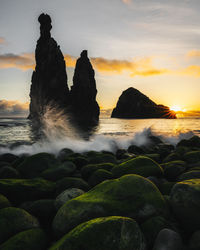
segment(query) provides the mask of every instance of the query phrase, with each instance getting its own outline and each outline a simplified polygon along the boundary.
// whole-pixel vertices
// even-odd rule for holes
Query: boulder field
[[[59,249],[66,250],[94,249],[101,250],[199,250],[200,220],[200,138],[196,137],[181,141],[175,146],[163,143],[159,138],[151,137],[149,145],[141,146],[132,145],[127,149],[118,149],[115,153],[90,151],[82,153],[76,153],[69,149],[63,149],[56,155],[43,152],[33,155],[20,155],[6,154],[0,155],[0,250],[48,249],[53,250]],[[12,169],[15,175],[10,174]]]

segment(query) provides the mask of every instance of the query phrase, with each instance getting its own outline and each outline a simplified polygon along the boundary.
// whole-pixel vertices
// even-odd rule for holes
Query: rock
[[[77,188],[81,189],[85,191],[88,191],[90,188],[88,184],[83,179],[74,177],[66,177],[56,182],[56,194],[58,195],[65,190],[71,188]]]
[[[0,194],[0,209],[8,207],[12,206],[11,205],[9,201],[4,195]]]
[[[154,154],[147,154],[143,155],[155,161],[156,162],[160,162],[160,155],[156,153],[152,153]]]
[[[58,196],[57,197],[55,201],[55,206],[57,210],[68,201],[81,195],[84,194],[84,191],[80,189],[76,188],[69,188],[71,189],[67,189],[64,191]]]
[[[159,233],[157,237],[154,245],[153,250],[182,250],[183,248],[182,240],[179,234],[176,232],[172,230],[168,229],[162,229]]]
[[[163,171],[161,167],[155,162],[151,159],[147,157],[143,156],[140,156],[122,163],[117,166],[115,166],[112,170],[114,177],[119,177],[128,174],[136,174],[140,175],[144,177],[153,176],[161,176],[163,175]]]
[[[173,187],[176,183],[177,182],[169,182],[165,180],[161,180],[163,181],[160,181],[159,185],[159,189],[162,194],[164,195],[168,195],[170,194]]]
[[[46,235],[42,230],[38,228],[39,229],[31,229],[18,233],[9,239],[1,245],[0,244],[0,249],[3,250],[37,250],[42,250],[47,249],[47,239]]]
[[[89,164],[89,163],[88,159],[82,156],[78,156],[78,157],[71,158],[71,161],[76,165],[78,169],[80,169],[84,166],[88,164]]]
[[[0,168],[0,179],[2,179],[15,178],[13,179],[19,178],[19,174],[17,170],[11,167],[7,166]]]
[[[185,140],[185,139],[180,141],[177,145],[177,147],[188,147],[190,148],[195,147],[200,148],[200,138],[198,136],[194,136],[190,138],[191,139]]]
[[[190,232],[194,232],[194,231],[199,229],[200,227],[200,215],[199,211],[200,207],[200,179],[192,179],[190,180],[186,180],[175,184],[171,191],[170,198],[170,202],[174,213],[176,217],[180,222],[186,231]]]
[[[73,85],[72,85],[70,94],[71,100],[72,110],[76,120],[78,123],[85,124],[97,124],[99,119],[99,113],[100,113],[98,104],[96,101],[96,93],[97,95],[96,83],[94,75],[95,73],[89,59],[87,55],[87,50],[83,50],[79,58],[76,63],[73,79]]]
[[[153,248],[152,247],[157,236],[160,231],[165,228],[169,228],[171,227],[169,223],[166,219],[161,216],[156,216],[149,219],[143,223],[142,223],[140,228],[144,235],[148,246],[149,248]]]
[[[111,116],[111,117],[116,118],[168,118],[172,119],[176,118],[176,115],[174,111],[172,111],[167,107],[162,105],[158,105],[146,96],[136,89],[131,87],[124,91],[123,92],[121,96],[120,96],[116,106],[113,110]]]
[[[110,171],[114,166],[115,168],[115,165],[111,163],[101,163],[99,164],[91,164],[84,166],[81,170],[82,177],[86,180],[88,180],[91,175],[97,170],[102,169]]]
[[[56,209],[54,205],[54,200],[50,199],[42,199],[44,200],[39,200],[26,202],[21,205],[21,209],[22,208],[32,215],[35,216],[44,227],[49,227],[56,213]]]
[[[7,240],[7,239],[20,232],[28,229],[35,228],[39,227],[39,223],[38,223],[37,219],[32,216],[24,210],[19,208],[11,207],[7,207],[9,208],[4,208],[0,210],[0,219],[1,217],[0,224],[0,243],[2,243]]]
[[[1,179],[0,182],[0,189],[2,194],[4,195],[11,201],[15,204],[20,204],[20,203],[25,201],[36,200],[45,198],[49,198],[53,196],[55,189],[55,184],[52,182],[40,179],[32,179],[28,180],[24,179]]]
[[[11,163],[18,159],[19,157],[10,153],[8,153],[0,155],[0,161],[3,162]]]
[[[94,219],[81,224],[75,228],[67,234],[60,240],[51,247],[50,250],[62,249],[73,250],[87,249],[88,250],[109,250],[113,249],[118,250],[145,250],[145,245],[144,238],[137,223],[132,219],[124,217],[112,216],[111,217],[99,218]]]
[[[29,119],[34,120],[42,120],[44,115],[48,114],[49,110],[65,109],[69,101],[69,90],[67,84],[67,80],[66,67],[64,57],[60,49],[55,40],[51,36],[50,31],[52,27],[51,23],[51,19],[49,15],[43,13],[39,16],[38,20],[40,24],[40,37],[37,43],[35,54],[36,64],[35,70],[32,76],[32,83],[30,93],[31,102],[30,103],[30,110]]]
[[[199,171],[197,170],[198,171],[192,170],[194,171],[189,171],[182,174],[178,177],[178,180],[181,181],[192,179],[200,179],[200,169]]]
[[[68,160],[68,158],[71,154],[75,153],[70,149],[66,148],[64,148],[61,150],[60,151],[57,157],[59,161],[63,162],[67,160]]]
[[[32,178],[39,177],[44,170],[51,168],[56,167],[58,163],[54,156],[55,155],[53,155],[46,153],[40,153],[33,155],[26,158],[21,164],[17,166],[17,169],[23,177],[28,178]]]
[[[180,155],[177,155],[179,154],[172,152],[174,153],[169,154],[165,159],[164,157],[163,163],[168,163],[168,162],[180,160]]]
[[[164,167],[164,175],[167,180],[171,181],[175,181],[179,175],[183,173],[186,169],[185,163],[180,161],[175,161],[167,163],[166,163]]]
[[[102,182],[106,180],[108,180],[113,178],[113,174],[111,172],[104,169],[100,169],[98,170],[97,170],[92,174],[88,180],[88,183],[91,184],[89,185],[93,187]]]
[[[117,163],[117,161],[115,156],[111,154],[98,152],[92,152],[92,151],[88,153],[87,156],[90,164],[108,163],[113,163],[113,164]]]
[[[163,159],[167,157],[173,150],[174,152],[174,146],[170,144],[163,143],[159,143],[161,144],[158,144],[158,147],[157,152],[160,156],[161,159]]]
[[[190,239],[189,244],[189,250],[199,250],[200,248],[200,230],[195,232],[194,232]]]
[[[133,154],[132,153],[128,153],[126,150],[122,149],[118,149],[116,153],[116,156],[117,160],[121,160],[129,158],[133,156]]]
[[[54,168],[52,168],[48,169],[43,172],[42,172],[41,176],[45,179],[52,181],[56,181],[61,179],[65,177],[69,177],[70,176],[75,172],[76,168],[75,164],[69,161],[68,162],[64,162],[60,165]]]
[[[142,148],[135,145],[131,145],[129,146],[127,151],[130,153],[137,154],[144,154],[145,153],[143,149]]]
[[[105,181],[95,187],[86,193],[69,201],[58,210],[53,222],[53,228],[56,236],[60,236],[64,234],[81,223],[94,218],[115,215],[127,216],[140,221],[144,220],[152,216],[161,215],[161,214],[165,216],[168,212],[164,199],[154,184],[141,176],[135,175],[127,175],[118,179]]]
[[[187,152],[184,156],[185,161],[188,163],[193,163],[200,162],[200,151],[189,151],[191,152]]]

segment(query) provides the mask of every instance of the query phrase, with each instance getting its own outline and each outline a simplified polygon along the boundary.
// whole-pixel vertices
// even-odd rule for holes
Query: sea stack
[[[119,98],[119,99],[116,106],[113,110],[111,116],[113,118],[130,118],[128,119],[135,118],[164,118],[173,119],[177,118],[175,112],[170,110],[169,107],[162,105],[158,105],[146,96],[136,89],[131,87],[124,91],[123,92]]]
[[[89,124],[93,125],[98,123],[99,117],[99,106],[96,100],[97,89],[96,88],[95,73],[87,54],[87,50],[83,50],[81,54],[79,59],[77,60],[73,79],[73,85],[71,88],[70,97],[72,109],[72,112],[74,116],[75,120],[84,125],[89,125]]]
[[[48,108],[59,108],[61,109],[66,108],[69,102],[69,90],[67,84],[67,80],[66,67],[63,55],[57,43],[51,36],[50,31],[52,27],[51,23],[51,19],[49,15],[43,13],[39,16],[38,20],[40,24],[40,37],[37,43],[35,54],[36,64],[35,70],[32,75],[32,81],[30,95],[31,100],[30,103],[30,110],[29,119],[34,120],[40,120],[45,113]]]

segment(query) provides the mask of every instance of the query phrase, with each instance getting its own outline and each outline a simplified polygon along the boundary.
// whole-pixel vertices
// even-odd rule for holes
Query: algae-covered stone
[[[0,155],[0,161],[4,162],[11,163],[18,159],[19,157],[13,154],[9,153],[5,153],[5,154]]]
[[[92,187],[95,186],[100,183],[104,181],[104,180],[108,180],[113,178],[113,174],[109,171],[102,169],[98,169],[100,170],[96,170],[90,177],[88,181],[88,182]]]
[[[0,209],[8,207],[12,206],[11,205],[8,199],[6,198],[8,197],[3,196],[5,195],[0,194]]]
[[[164,164],[164,175],[168,180],[172,181],[176,180],[179,175],[183,173],[186,169],[186,167],[185,162],[181,161],[174,161],[172,162],[171,162]]]
[[[64,148],[61,150],[60,151],[57,158],[58,158],[59,161],[63,162],[67,160],[69,156],[73,154],[74,153],[71,149],[65,148]]]
[[[30,215],[29,213],[22,209],[13,207],[7,207],[9,208],[4,208],[0,210],[0,243],[4,242],[5,241],[12,236],[19,232],[23,231],[27,229],[35,228],[39,227],[39,223],[38,223],[37,219]]]
[[[163,163],[165,163],[173,161],[180,160],[180,155],[174,152],[170,154],[165,158],[164,157]]]
[[[177,145],[177,147],[182,147],[180,146],[187,147],[200,147],[200,138],[198,136],[194,136],[189,139],[187,140],[184,139],[180,141]]]
[[[47,238],[45,233],[41,229],[37,228],[35,229],[30,229],[19,233],[10,238],[5,242],[1,245],[0,244],[0,249],[3,250],[42,250],[47,249]]]
[[[152,247],[155,240],[159,232],[163,229],[169,227],[171,227],[166,219],[161,216],[155,216],[157,217],[153,217],[144,222],[141,226],[141,229],[144,235],[148,246],[151,247]]]
[[[12,178],[16,179],[14,178],[19,178],[19,174],[17,170],[9,166],[5,166],[1,168],[0,169],[0,179],[5,179]]]
[[[114,163],[114,165],[117,161],[115,156],[109,153],[105,153],[99,152],[91,151],[87,153],[87,158],[88,156],[89,163],[93,164],[104,163]]]
[[[114,177],[119,177],[128,174],[136,174],[140,175],[144,177],[153,176],[160,176],[163,174],[163,170],[162,169],[156,162],[149,158],[144,156],[140,156],[122,163],[112,169],[112,174],[113,172]]]
[[[93,188],[93,189],[82,195],[65,203],[58,211],[53,222],[53,228],[56,235],[59,236],[65,234],[71,229],[83,222],[91,219],[104,216],[117,215],[129,217],[136,219],[143,220],[155,215],[163,214],[166,215],[167,211],[165,200],[159,191],[153,183],[145,178],[137,175],[127,175],[117,179],[105,181]]]
[[[58,163],[54,156],[55,155],[53,155],[46,153],[40,153],[33,155],[26,158],[21,164],[16,167],[17,169],[24,178],[34,178],[40,176],[41,173],[45,170],[52,167],[55,167]]]
[[[189,180],[186,180],[178,183],[173,186],[170,196],[170,201],[173,211],[177,218],[181,223],[186,231],[194,232],[195,230],[200,228],[200,212],[199,214],[200,208],[200,179],[193,179]]]
[[[89,164],[83,167],[81,170],[82,177],[87,180],[88,180],[88,179],[92,174],[93,173],[97,170],[100,169],[102,169],[110,171],[115,165],[112,163],[102,163],[98,164]]]
[[[164,195],[168,195],[170,194],[173,187],[176,183],[177,182],[173,182],[163,181],[161,183],[160,181],[159,188],[160,192]]]
[[[194,169],[193,171],[189,171],[182,174],[178,177],[179,182],[180,181],[192,179],[200,179],[200,170],[195,171]]]
[[[156,153],[151,153],[153,154],[147,154],[143,155],[145,156],[155,161],[155,162],[159,162],[160,160],[160,155]]]
[[[200,248],[200,230],[198,231],[197,231],[194,233],[193,234],[190,239],[189,244],[189,250],[199,250]]]
[[[83,179],[74,177],[66,177],[56,182],[56,194],[58,195],[65,190],[71,188],[77,188],[81,189],[85,191],[88,191],[90,188],[88,184]]]
[[[133,219],[122,217],[114,216],[109,217],[97,218],[83,223],[75,228],[67,234],[60,240],[54,245],[49,250],[59,250],[63,249],[72,250],[79,250],[83,249],[92,250],[112,250],[110,249],[119,250],[145,250],[145,244],[143,235],[137,223]]]
[[[189,163],[193,163],[200,162],[200,151],[189,151],[191,152],[187,152],[184,156],[185,161]]]
[[[52,182],[41,179],[1,179],[0,182],[0,187],[1,193],[7,197],[10,201],[15,203],[18,204],[25,201],[35,200],[52,197],[54,193],[55,188],[55,184]]]
[[[67,177],[71,175],[75,172],[76,168],[75,164],[69,161],[65,162],[64,162],[60,165],[54,168],[51,168],[44,171],[41,175],[44,178],[48,180],[55,181],[56,181],[65,177]]]
[[[71,188],[69,189],[68,189],[64,191],[56,198],[55,202],[55,206],[57,210],[68,201],[81,195],[84,194],[84,191],[80,189],[76,188]]]

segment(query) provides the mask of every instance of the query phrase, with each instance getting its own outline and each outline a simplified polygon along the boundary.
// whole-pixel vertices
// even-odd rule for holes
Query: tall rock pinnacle
[[[71,88],[71,94],[70,92],[71,97],[72,113],[74,114],[75,120],[76,120],[81,123],[86,124],[94,124],[98,122],[99,118],[99,107],[97,102],[96,101],[96,95],[97,93],[95,77],[94,78],[95,73],[93,68],[87,55],[87,50],[83,50],[79,59],[77,60],[73,79],[73,85]]]
[[[30,94],[31,101],[30,104],[30,111],[29,118],[33,120],[35,119],[38,120],[41,116],[45,114],[47,107],[52,106],[58,108],[66,108],[69,102],[69,90],[67,84],[67,80],[66,67],[63,55],[59,47],[56,42],[51,36],[50,31],[52,27],[51,23],[51,19],[49,15],[43,13],[39,16],[38,20],[40,24],[40,37],[37,43],[35,54],[36,64],[35,70],[32,76],[32,82]]]

